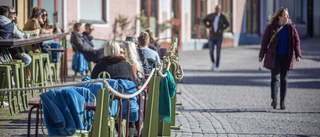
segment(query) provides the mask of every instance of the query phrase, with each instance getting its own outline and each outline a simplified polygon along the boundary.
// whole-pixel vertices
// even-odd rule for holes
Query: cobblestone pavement
[[[200,137],[204,136],[208,137],[223,136],[233,137],[254,136],[320,136],[320,45],[319,47],[320,40],[314,39],[310,39],[301,41],[302,59],[300,62],[294,62],[294,69],[289,72],[286,104],[287,110],[279,110],[279,102],[276,110],[272,109],[271,104],[270,81],[270,71],[266,69],[258,70],[263,64],[258,62],[259,45],[242,46],[235,48],[223,49],[221,55],[220,71],[216,72],[210,71],[211,64],[208,50],[184,52],[179,54],[180,62],[184,69],[185,75],[181,83],[178,84],[178,89],[183,93],[177,96],[177,101],[182,102],[182,106],[176,109],[181,112],[176,118],[176,125],[183,125],[182,131],[172,131],[172,135]]]
[[[262,66],[258,61],[259,46],[256,45],[225,49],[222,50],[220,72],[214,72],[210,71],[211,64],[209,56],[208,50],[194,51],[186,51],[180,52],[180,62],[184,68],[185,76],[181,83],[178,84],[178,89],[183,93],[177,96],[177,100],[183,104],[176,109],[181,112],[177,117],[175,125],[182,125],[183,129],[179,131],[172,130],[172,135],[187,137],[189,136],[198,137],[204,136],[208,137],[223,136],[234,137],[253,136],[297,136],[301,137],[310,136],[320,136],[320,45],[319,47],[320,40],[314,39],[308,39],[301,42],[303,56],[301,62],[294,62],[294,70],[290,71],[288,79],[288,90],[286,104],[287,110],[273,110],[270,105],[271,103],[269,82],[270,84],[270,72],[265,69],[258,71],[258,68]],[[27,132],[27,111],[10,116],[7,107],[0,109],[0,136],[26,136]],[[71,81],[73,73],[69,65],[69,76],[68,81]],[[34,135],[35,126],[31,126],[31,134]],[[35,115],[31,118],[35,122]],[[34,100],[38,98],[32,98],[29,100]]]

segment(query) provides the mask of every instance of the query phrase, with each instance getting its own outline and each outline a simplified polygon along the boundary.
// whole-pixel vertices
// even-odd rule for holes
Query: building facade
[[[58,22],[65,31],[72,31],[72,26],[75,22],[88,23],[92,23],[95,29],[92,35],[94,36],[96,45],[101,46],[108,40],[113,40],[124,41],[126,36],[133,36],[137,37],[145,28],[149,27],[153,29],[156,37],[163,46],[171,42],[171,38],[174,34],[179,36],[179,49],[184,50],[195,50],[202,49],[204,44],[208,42],[208,37],[209,33],[202,23],[202,19],[208,14],[213,12],[216,5],[221,5],[222,11],[230,22],[230,26],[224,33],[223,47],[235,47],[241,45],[260,44],[265,29],[268,24],[268,18],[274,14],[277,9],[283,6],[288,7],[290,18],[295,24],[301,38],[314,37],[320,36],[320,12],[318,7],[320,7],[320,1],[316,0],[222,0],[89,0],[2,0],[0,5],[12,5],[16,7],[19,18],[19,28],[22,28],[28,17],[32,7],[37,6],[44,8],[48,11],[48,17],[51,22]]]

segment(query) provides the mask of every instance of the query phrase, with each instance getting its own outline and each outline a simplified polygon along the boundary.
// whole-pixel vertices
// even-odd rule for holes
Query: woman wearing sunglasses
[[[41,17],[43,21],[41,22],[40,23],[41,28],[49,29],[53,29],[53,26],[51,22],[50,24],[50,21],[48,19],[48,15],[46,10],[45,9],[41,9],[41,13],[42,11],[41,16]],[[61,33],[61,32],[60,28],[56,27],[53,32],[60,33]]]

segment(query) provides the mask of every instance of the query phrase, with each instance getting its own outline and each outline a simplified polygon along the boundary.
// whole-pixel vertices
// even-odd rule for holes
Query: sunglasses
[[[42,16],[47,16],[49,14],[45,14],[41,13]]]

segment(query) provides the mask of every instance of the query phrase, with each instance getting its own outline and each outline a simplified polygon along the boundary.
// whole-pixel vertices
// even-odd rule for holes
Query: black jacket
[[[145,55],[145,52],[139,48],[137,48],[137,53],[138,51],[139,58],[142,64],[143,68],[144,74],[148,74],[149,73],[148,62],[148,61]]]
[[[104,71],[108,72],[110,75],[111,79],[122,79],[129,80],[134,82],[136,86],[138,85],[134,75],[132,67],[130,64],[131,63],[126,62],[124,58],[120,56],[116,56],[110,57],[112,56],[105,56],[107,57],[103,57],[98,64],[96,64],[92,72],[91,77],[93,79],[99,78],[98,77],[99,73],[103,72]]]
[[[204,25],[208,28],[212,28],[212,31],[210,31],[210,38],[213,39],[219,39],[223,38],[223,31],[227,28],[228,28],[230,24],[225,15],[221,13],[219,19],[217,32],[214,31],[213,23],[215,18],[217,14],[213,13],[208,15],[203,19],[203,21]],[[209,22],[209,24],[206,23]]]
[[[71,43],[74,44],[74,45],[77,49],[79,51],[82,53],[88,52],[92,52],[93,51],[93,47],[78,33],[72,32],[70,40]],[[74,48],[73,50],[76,52]]]

